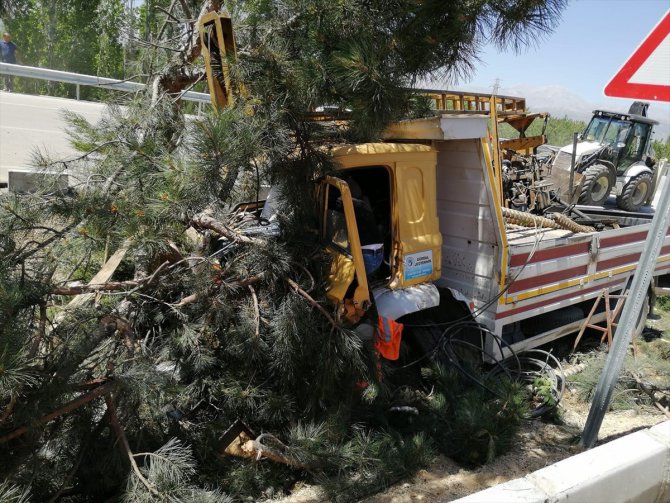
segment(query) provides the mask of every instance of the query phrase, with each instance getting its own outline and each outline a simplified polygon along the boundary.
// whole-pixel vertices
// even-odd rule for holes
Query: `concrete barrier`
[[[558,503],[562,502],[579,503],[665,503],[670,502],[670,420],[653,427],[628,435],[566,459],[518,479],[513,480],[457,500],[460,503]]]
[[[61,173],[45,172],[42,171],[38,172],[27,170],[10,170],[8,173],[8,187],[10,191],[18,193],[29,193],[37,191],[40,185],[49,187],[53,190],[60,191],[67,190],[69,182],[69,175]]]

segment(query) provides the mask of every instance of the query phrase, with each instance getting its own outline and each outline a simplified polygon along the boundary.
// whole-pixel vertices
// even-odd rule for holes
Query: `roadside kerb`
[[[470,495],[454,501],[461,503],[595,503],[602,502],[661,503],[670,501],[670,420],[650,428],[636,432],[571,457],[527,475]]]

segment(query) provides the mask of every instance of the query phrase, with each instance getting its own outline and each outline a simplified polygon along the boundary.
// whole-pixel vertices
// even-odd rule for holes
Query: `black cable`
[[[473,321],[467,321],[453,324],[443,331],[434,348],[417,359],[401,367],[406,368],[415,364],[442,351],[451,365],[463,376],[481,388],[500,398],[504,398],[497,391],[489,386],[485,381],[502,373],[512,380],[514,371],[519,381],[531,383],[538,377],[546,377],[551,383],[550,391],[553,403],[544,402],[530,412],[527,418],[533,419],[556,409],[564,394],[565,386],[565,375],[559,360],[551,353],[543,350],[535,349],[518,354],[512,349],[510,344],[483,326]],[[460,345],[470,347],[479,351],[481,355],[489,358],[496,366],[486,374],[484,381],[468,371],[454,349],[454,345]],[[493,355],[481,347],[468,341],[453,338],[466,327],[475,328],[483,334],[487,334],[493,337],[501,353],[505,346],[512,354],[513,358],[499,360]],[[535,354],[543,358],[535,358]],[[528,369],[529,365],[536,368]]]

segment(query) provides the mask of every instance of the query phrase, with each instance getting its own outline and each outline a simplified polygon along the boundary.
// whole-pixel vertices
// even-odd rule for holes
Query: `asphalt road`
[[[66,126],[61,116],[61,110],[68,110],[81,114],[90,122],[96,123],[104,112],[104,104],[41,96],[33,96],[0,91],[0,182],[8,182],[8,170],[20,170],[33,169],[32,156],[36,149],[48,152],[52,159],[68,159],[76,155],[68,142],[67,136],[64,131]]]

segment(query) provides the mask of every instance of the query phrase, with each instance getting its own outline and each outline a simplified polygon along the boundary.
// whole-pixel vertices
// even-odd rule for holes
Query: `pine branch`
[[[265,273],[259,273],[242,280],[238,280],[227,285],[232,288],[237,288],[249,286],[253,284],[257,283],[263,280],[265,276]],[[170,306],[176,307],[180,307],[194,303],[208,295],[208,292],[197,292],[187,296],[183,298],[178,302]]]
[[[34,358],[37,354],[39,350],[40,345],[44,339],[46,335],[47,311],[47,306],[46,302],[42,302],[39,307],[40,311],[40,318],[38,330],[27,357],[30,359]]]
[[[647,394],[658,409],[666,415],[666,417],[670,418],[670,410],[666,407],[664,407],[656,397],[655,394],[657,390],[652,386],[644,382],[640,376],[640,375],[633,371],[631,374],[637,385],[637,388]]]
[[[142,484],[148,489],[150,493],[158,497],[162,496],[150,482],[144,477],[135,460],[134,456],[119,420],[116,408],[113,400],[110,394],[105,394],[105,402],[110,415],[110,423],[131,466],[135,474]]]
[[[178,0],[172,0],[167,10],[166,10],[159,6],[156,7],[162,11],[170,17],[174,19],[178,22],[180,21],[171,14]],[[157,39],[161,39],[166,27],[168,23],[167,18],[166,18],[161,27],[158,34]]]
[[[192,14],[190,9],[188,5],[185,0],[179,0],[180,3],[185,14],[187,19],[191,19],[192,18]]]
[[[109,420],[109,410],[107,410],[97,423],[95,427],[81,444],[74,463],[71,469],[65,476],[60,488],[53,496],[48,499],[47,503],[55,503],[66,490],[66,483],[73,478],[79,468],[84,457],[85,452],[91,444],[94,439],[99,435],[107,421]]]
[[[252,285],[246,285],[250,291],[252,298],[254,307],[255,317],[255,335],[257,339],[260,335],[260,312],[258,298],[256,294],[255,290]]]
[[[111,291],[117,291],[130,289],[129,293],[143,287],[149,286],[154,283],[159,276],[163,274],[170,264],[166,261],[159,266],[150,276],[137,280],[131,280],[115,282],[109,282],[97,284],[90,284],[66,287],[61,287],[54,289],[51,293],[54,295],[68,296]]]
[[[109,381],[104,384],[85,394],[69,402],[63,406],[43,416],[30,425],[25,425],[16,429],[5,435],[0,437],[0,444],[5,443],[26,433],[36,426],[45,424],[61,416],[68,414],[92,401],[102,395],[111,391],[114,385],[112,382]]]
[[[247,244],[252,244],[259,245],[263,243],[262,240],[243,235],[231,229],[224,224],[206,215],[201,214],[195,216],[191,221],[191,225],[196,228],[199,228],[211,230],[232,241]]]
[[[69,224],[63,229],[44,241],[40,242],[30,241],[22,248],[10,256],[5,259],[15,263],[20,263],[25,261],[39,251],[45,248],[74,228],[78,224],[75,222]],[[32,244],[36,244],[35,248],[25,251],[28,245]]]
[[[315,300],[306,292],[300,288],[300,286],[294,281],[289,278],[285,278],[293,290],[299,295],[305,299],[311,305],[324,315],[334,329],[338,328],[337,324],[330,314]]]

